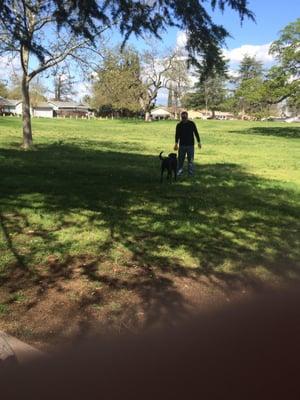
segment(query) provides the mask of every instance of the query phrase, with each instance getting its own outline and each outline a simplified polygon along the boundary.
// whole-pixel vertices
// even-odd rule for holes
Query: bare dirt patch
[[[132,262],[122,265],[118,265],[86,255],[75,258],[69,258],[62,264],[53,256],[49,257],[47,265],[38,266],[31,273],[13,265],[2,279],[0,291],[0,302],[3,306],[1,316],[0,329],[43,350],[53,350],[58,344],[70,343],[74,340],[95,332],[121,334],[125,332],[138,332],[145,329],[151,329],[163,324],[174,325],[184,320],[197,311],[218,307],[246,296],[261,288],[258,283],[246,284],[237,280],[225,281],[220,278],[200,274],[195,270],[188,270],[179,266],[153,267]]]

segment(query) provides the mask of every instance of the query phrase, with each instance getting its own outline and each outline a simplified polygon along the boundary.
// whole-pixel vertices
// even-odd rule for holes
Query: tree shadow
[[[300,127],[290,126],[286,124],[282,126],[273,127],[259,126],[253,127],[245,130],[233,131],[229,131],[232,133],[236,133],[250,135],[272,136],[277,137],[282,137],[295,139],[300,138]]]
[[[159,161],[157,157],[132,153],[119,153],[114,143],[109,144],[111,151],[103,151],[88,147],[88,140],[85,147],[68,144],[39,145],[35,151],[24,152],[11,149],[1,149],[2,165],[0,176],[2,183],[0,205],[3,237],[15,260],[2,275],[2,285],[10,284],[13,292],[30,285],[35,288],[35,299],[28,308],[34,309],[50,290],[57,292],[70,290],[67,283],[83,277],[89,282],[101,287],[94,296],[88,292],[78,298],[69,311],[61,310],[61,323],[79,313],[87,321],[92,305],[101,307],[109,296],[124,298],[123,304],[109,311],[109,317],[137,324],[142,313],[144,326],[152,326],[157,320],[169,324],[174,322],[174,312],[179,318],[185,318],[190,306],[179,287],[178,281],[185,279],[209,285],[228,293],[244,286],[259,291],[263,281],[272,278],[290,281],[299,278],[299,224],[300,206],[295,192],[283,189],[271,181],[249,174],[236,164],[207,164],[197,166],[197,176],[192,180],[185,179],[173,185],[159,183]],[[81,254],[73,254],[74,241],[90,232],[94,251],[90,252],[90,243],[79,245]],[[61,232],[70,228],[75,234],[62,241]],[[131,304],[127,302],[125,293],[132,293],[139,301]],[[18,233],[28,238],[27,243],[13,242]],[[47,258],[38,265],[35,260],[40,251]],[[18,265],[28,268],[16,277],[15,272]],[[48,218],[53,218],[56,222],[49,227]],[[34,223],[32,214],[42,216]],[[37,237],[39,245],[28,239]],[[27,212],[32,216],[25,222]]]

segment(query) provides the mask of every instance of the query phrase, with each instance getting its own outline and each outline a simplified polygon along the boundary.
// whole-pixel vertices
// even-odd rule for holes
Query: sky
[[[268,53],[270,43],[278,38],[280,32],[286,25],[300,17],[300,0],[248,0],[248,7],[255,13],[256,23],[251,20],[245,19],[242,26],[237,13],[228,9],[222,14],[219,10],[211,13],[213,19],[215,23],[222,24],[229,32],[231,36],[226,42],[227,47],[223,49],[224,54],[230,61],[230,67],[232,70],[236,69],[244,54],[254,56],[264,63],[265,67],[272,65],[272,58]],[[184,45],[185,34],[177,29],[173,28],[163,34],[163,40],[158,44],[162,49],[171,48]],[[0,58],[0,80],[10,68],[7,64],[7,59]],[[141,51],[145,46],[143,40],[132,37],[128,42]],[[111,35],[111,43],[118,44],[121,40],[121,36],[114,31]],[[87,89],[86,85],[83,83],[78,86],[81,97],[84,95]],[[166,93],[162,91],[157,102],[164,104],[166,100]]]
[[[251,45],[260,46],[268,44],[273,41],[278,37],[279,33],[286,25],[300,17],[300,0],[248,0],[249,8],[255,13],[256,23],[246,18],[241,26],[238,14],[232,10],[226,9],[223,14],[218,10],[211,14],[215,23],[223,25],[232,36],[225,41],[229,50],[237,49],[245,45]],[[177,41],[179,32],[174,28],[163,35],[163,45],[166,47],[174,47]],[[141,40],[136,40],[132,39],[131,42],[138,48],[142,48],[143,44]]]

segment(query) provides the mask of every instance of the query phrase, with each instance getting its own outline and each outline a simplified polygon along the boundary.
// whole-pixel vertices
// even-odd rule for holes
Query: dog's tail
[[[160,160],[163,160],[162,153],[163,155],[163,150],[159,155]]]

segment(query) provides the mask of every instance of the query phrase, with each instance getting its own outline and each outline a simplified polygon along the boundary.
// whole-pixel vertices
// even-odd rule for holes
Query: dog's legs
[[[169,170],[168,169],[167,178],[171,184],[172,181],[172,172]]]
[[[161,174],[160,183],[164,182],[163,181],[163,176],[164,170],[165,169],[161,168]]]

